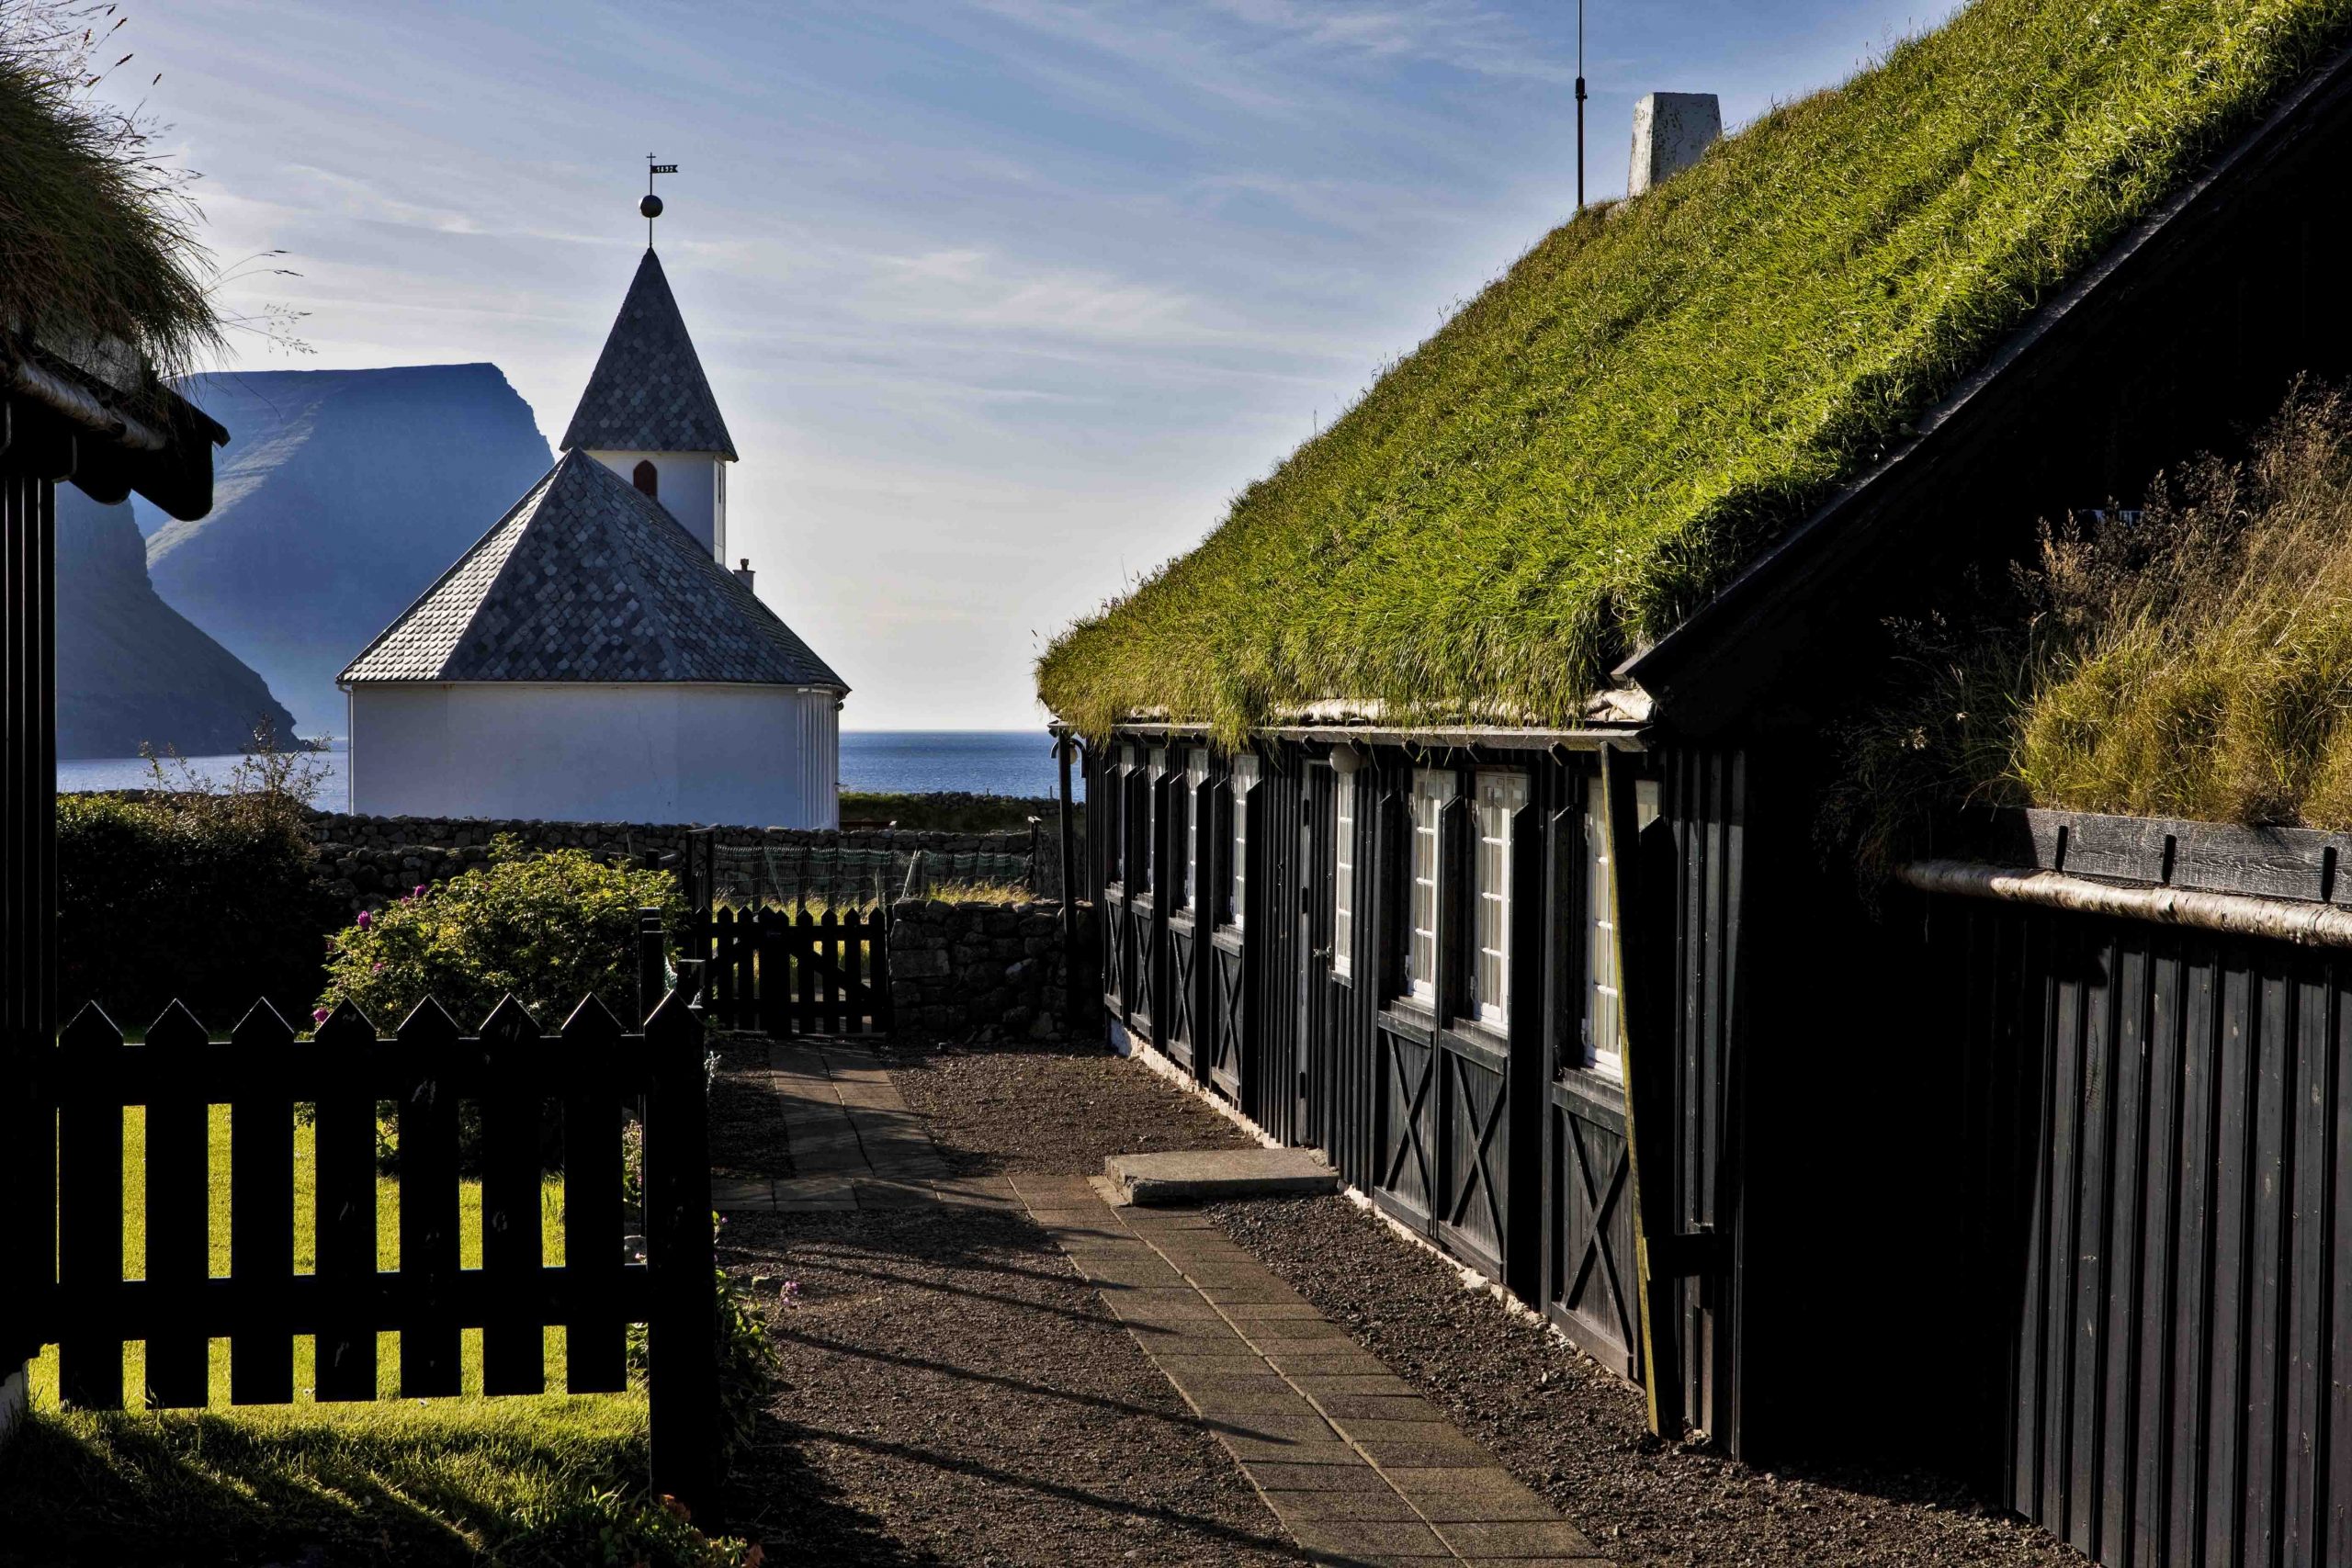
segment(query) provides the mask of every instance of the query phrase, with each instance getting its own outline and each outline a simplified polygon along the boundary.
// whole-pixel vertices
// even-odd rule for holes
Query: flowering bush
[[[657,907],[673,917],[683,909],[675,880],[669,873],[605,865],[579,849],[526,854],[514,837],[502,835],[491,846],[491,862],[430,889],[420,887],[372,917],[366,913],[331,940],[323,1009],[348,998],[385,1030],[394,1026],[430,995],[464,1028],[475,1027],[505,995],[514,996],[546,1029],[557,1029],[584,995],[594,994],[625,1023],[636,1022],[635,929],[638,909]]]

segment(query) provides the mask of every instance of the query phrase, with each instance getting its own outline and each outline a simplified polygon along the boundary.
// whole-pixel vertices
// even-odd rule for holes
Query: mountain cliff
[[[294,719],[257,674],[157,596],[148,578],[144,546],[129,503],[100,504],[66,483],[56,493],[56,682],[59,753],[62,758],[135,756],[143,743],[197,757],[243,750],[259,723],[268,723],[280,742],[294,739]]]
[[[153,513],[147,563],[157,592],[256,670],[292,709],[305,735],[344,731],[345,708],[334,677],[548,468],[551,455],[528,407],[492,364],[345,370],[226,372],[190,378],[181,390],[232,433],[220,457],[214,510],[203,520],[170,523]]]

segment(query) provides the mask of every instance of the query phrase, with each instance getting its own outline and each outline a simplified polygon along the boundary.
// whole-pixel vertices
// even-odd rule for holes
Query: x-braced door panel
[[[1196,1031],[1197,940],[1192,931],[1171,925],[1168,943],[1168,984],[1166,1000],[1167,1016],[1162,1043],[1170,1058],[1188,1069],[1194,1067]]]
[[[1211,953],[1211,1016],[1209,1020],[1209,1077],[1238,1104],[1241,1096],[1242,1056],[1248,1020],[1245,955],[1238,950],[1216,944]]]
[[[1627,1377],[1639,1376],[1632,1201],[1623,1111],[1555,1084],[1548,1109],[1549,1261],[1544,1289],[1547,1314],[1581,1349]]]
[[[1497,1278],[1502,1277],[1502,1255],[1510,1199],[1508,1094],[1503,1066],[1441,1043],[1437,1054],[1442,1115],[1435,1119],[1446,1134],[1440,1169],[1445,1182],[1438,1210],[1442,1240],[1448,1249]]]
[[[1435,1173],[1433,1144],[1436,1055],[1428,1043],[1384,1027],[1377,1031],[1380,1058],[1380,1114],[1374,1136],[1378,1154],[1375,1192],[1380,1201],[1417,1227],[1427,1230]]]

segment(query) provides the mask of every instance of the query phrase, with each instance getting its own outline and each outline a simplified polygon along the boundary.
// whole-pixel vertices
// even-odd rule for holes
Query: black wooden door
[[[1246,953],[1241,933],[1229,928],[1216,931],[1207,950],[1209,1014],[1204,1022],[1208,1047],[1207,1077],[1238,1106],[1242,1099],[1242,1068],[1249,1018]]]
[[[1195,1044],[1198,1034],[1198,978],[1200,945],[1193,919],[1188,914],[1172,914],[1166,919],[1164,1021],[1158,1042],[1166,1055],[1188,1071],[1198,1073]]]
[[[1622,1375],[1637,1379],[1640,1372],[1633,1210],[1622,1089],[1589,1074],[1577,1072],[1549,1085],[1545,1158],[1547,1213],[1543,1292],[1545,1314],[1581,1350]]]
[[[1453,1029],[1436,1035],[1429,1122],[1437,1140],[1435,1169],[1439,1183],[1433,1210],[1437,1237],[1447,1250],[1498,1280],[1503,1279],[1510,1197],[1510,1137],[1508,1052],[1498,1043]]]
[[[1127,1013],[1127,998],[1130,989],[1129,976],[1132,966],[1132,947],[1130,925],[1123,890],[1114,884],[1104,886],[1101,903],[1101,922],[1103,948],[1104,1006],[1114,1019],[1125,1022]]]
[[[1160,1042],[1157,1027],[1159,995],[1164,969],[1160,955],[1162,929],[1153,895],[1139,893],[1131,895],[1128,903],[1132,929],[1131,941],[1136,965],[1128,1015],[1129,1025],[1136,1032],[1156,1044]]]
[[[1374,1198],[1380,1206],[1412,1228],[1425,1232],[1430,1229],[1431,1201],[1437,1187],[1436,1108],[1439,1062],[1430,1029],[1390,1013],[1383,1013],[1375,1025],[1377,1082],[1374,1125],[1375,1173]]]

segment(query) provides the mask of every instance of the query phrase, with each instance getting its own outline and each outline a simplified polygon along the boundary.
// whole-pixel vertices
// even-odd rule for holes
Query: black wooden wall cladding
[[[1181,739],[1154,767],[1149,733],[1088,750],[1089,798],[1120,803],[1124,824],[1101,835],[1093,866],[1103,929],[1106,1001],[1121,1022],[1283,1141],[1322,1147],[1343,1177],[1401,1222],[1514,1290],[1606,1365],[1642,1376],[1634,1196],[1623,1085],[1587,1061],[1589,842],[1598,767],[1590,755],[1519,751],[1416,757],[1392,746],[1351,750],[1356,912],[1348,953],[1339,954],[1332,905],[1339,777],[1329,746],[1261,742],[1257,782],[1247,795],[1247,917],[1237,931],[1216,904],[1231,871],[1230,759],[1214,756],[1202,778],[1187,777]],[[1675,1419],[1735,1431],[1732,1246],[1738,1170],[1731,1097],[1745,851],[1745,763],[1735,753],[1692,752],[1642,764],[1645,862],[1643,961],[1653,966],[1658,1060],[1644,1149],[1668,1231],[1705,1236],[1712,1250],[1683,1249],[1679,1275],[1658,1297]],[[1476,840],[1470,793],[1479,766],[1524,772],[1528,801],[1513,822],[1512,1002],[1507,1029],[1465,1022],[1462,965],[1473,902],[1461,871],[1442,906],[1438,1008],[1400,1001],[1415,767],[1435,761],[1459,769],[1460,790],[1443,822],[1449,861],[1466,871]],[[1201,866],[1182,905],[1172,895],[1195,812]]]
[[[1740,1431],[1734,1332],[1741,1272],[1736,1253],[1740,1166],[1737,1068],[1742,936],[1747,893],[1747,760],[1739,752],[1677,750],[1661,756],[1660,822],[1648,832],[1668,836],[1649,852],[1662,860],[1672,888],[1647,888],[1643,903],[1655,908],[1654,922],[1670,921],[1671,953],[1665,982],[1671,1018],[1652,1039],[1672,1035],[1671,1078],[1657,1098],[1674,1120],[1663,1143],[1674,1161],[1671,1172],[1645,1169],[1645,1179],[1670,1180],[1670,1216],[1676,1234],[1702,1237],[1713,1255],[1672,1285],[1682,1417],[1699,1429],[1729,1436]]]
[[[24,1256],[40,1260],[52,1256],[53,1214],[48,1201],[51,1138],[39,1118],[30,1115],[33,1067],[56,1024],[53,990],[55,881],[53,818],[54,728],[49,696],[53,681],[52,489],[28,441],[13,440],[9,405],[0,400],[0,1111],[17,1131],[0,1142],[0,1183],[19,1201],[12,1215]],[[0,1292],[0,1368],[14,1367],[33,1346],[33,1330],[22,1309],[27,1292]]]
[[[1963,1112],[1969,1258],[1984,1292],[1972,1304],[1985,1332],[1975,1352],[1987,1397],[1974,1414],[1984,1477],[2018,1510],[2101,1562],[2143,1568],[2253,1563],[2285,1568],[2352,1560],[2352,1293],[2345,1285],[2352,1256],[2352,1000],[2343,955],[1973,900],[1935,900],[1928,926],[1934,980],[1928,1013],[1947,1017],[1952,1091]]]

